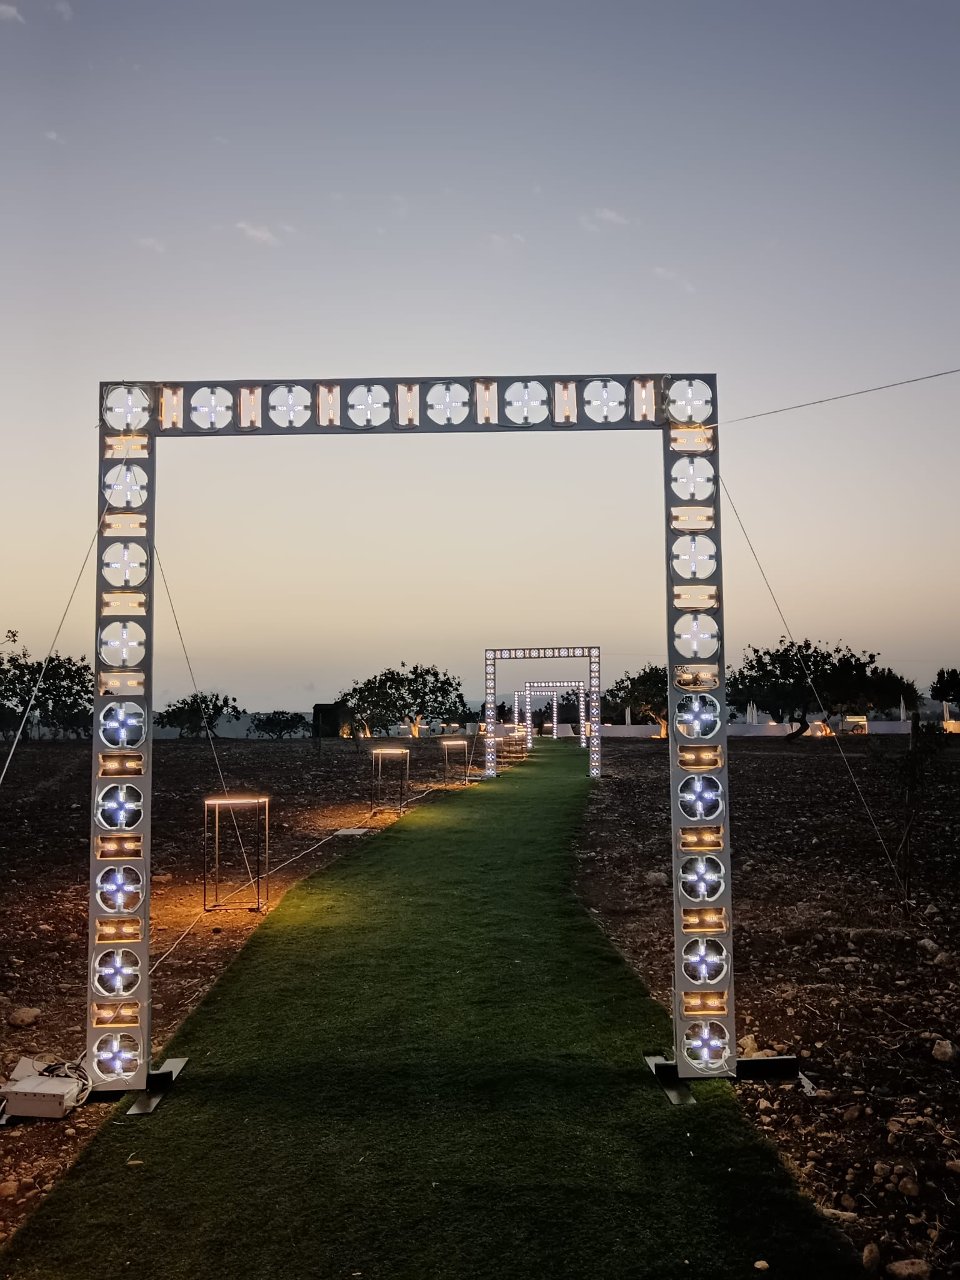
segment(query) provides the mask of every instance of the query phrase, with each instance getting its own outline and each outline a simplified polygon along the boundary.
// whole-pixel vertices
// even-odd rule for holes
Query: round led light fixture
[[[354,425],[366,429],[382,425],[389,420],[390,412],[390,397],[385,387],[379,384],[354,386],[350,391],[347,399],[348,407],[348,416]]]
[[[547,391],[544,385],[537,381],[516,381],[508,385],[504,395],[504,412],[511,422],[518,424],[527,424],[543,422],[547,417],[549,410]]]
[[[97,876],[96,887],[96,899],[102,909],[110,913],[124,913],[135,912],[143,901],[144,885],[143,877],[138,870],[128,865],[120,866],[115,865],[106,868]]]
[[[136,1073],[140,1064],[141,1049],[139,1039],[128,1033],[104,1035],[97,1043],[94,1050],[94,1065],[99,1076],[104,1079],[129,1079]]]
[[[149,419],[151,403],[150,395],[144,387],[136,385],[118,385],[110,388],[104,396],[103,407],[103,422],[112,430],[122,432],[134,431],[146,425]]]
[[[674,493],[681,499],[703,501],[715,493],[716,483],[716,474],[713,465],[704,457],[686,457],[678,460],[671,469],[671,486]]]
[[[674,624],[675,648],[685,658],[707,658],[716,653],[719,647],[719,628],[716,622],[710,615],[701,613],[696,614],[684,613]]]
[[[145,707],[133,702],[110,702],[101,710],[99,718],[99,736],[104,745],[114,749],[138,747],[146,737]]]
[[[126,621],[114,621],[103,627],[100,634],[99,651],[102,662],[113,667],[127,667],[136,666],[144,656],[146,648],[146,633],[138,623]]]
[[[93,964],[94,971],[93,986],[103,995],[118,997],[128,995],[134,991],[139,984],[141,975],[139,957],[129,949],[110,949],[95,956]]]
[[[685,1030],[683,1041],[683,1052],[688,1061],[696,1067],[707,1070],[718,1070],[723,1067],[729,1054],[729,1036],[725,1027],[718,1022],[710,1021],[692,1024]]]
[[[689,899],[696,902],[711,901],[721,893],[724,887],[724,869],[719,860],[711,856],[698,856],[685,859],[680,868],[679,877],[679,885],[682,893]]]
[[[148,575],[149,561],[147,549],[140,544],[115,542],[109,545],[102,553],[101,573],[106,582],[113,587],[134,587],[143,583]]]
[[[204,386],[194,392],[190,400],[190,417],[192,422],[202,430],[220,430],[229,424],[233,416],[233,397],[229,390],[221,386],[214,387]]]
[[[103,477],[103,493],[109,506],[116,509],[135,509],[141,507],[147,500],[148,477],[143,468],[130,464],[121,464],[109,469]]]
[[[703,423],[708,419],[713,409],[712,392],[709,386],[701,380],[682,379],[672,383],[666,396],[667,412],[672,421],[680,423]]]
[[[283,428],[299,428],[309,420],[311,415],[311,394],[301,385],[280,385],[272,388],[268,398],[268,414],[271,421],[276,425]]]
[[[108,830],[128,830],[137,826],[143,817],[143,796],[139,789],[129,784],[114,784],[103,789],[97,797],[96,806],[96,817],[99,824]]]
[[[674,541],[672,549],[672,567],[677,575],[686,580],[703,580],[712,576],[717,568],[716,554],[717,550],[714,541],[705,535],[682,536]]]
[[[603,379],[589,381],[584,388],[583,399],[584,411],[593,422],[618,422],[626,415],[626,391],[623,385],[615,381]]]
[[[464,385],[454,382],[439,382],[430,386],[425,397],[427,417],[437,425],[456,425],[463,422],[468,417],[470,403],[469,392]]]
[[[700,775],[686,778],[678,787],[679,806],[685,816],[692,819],[711,820],[723,811],[723,788],[715,777],[708,775]]]
[[[720,703],[708,694],[685,694],[678,700],[675,712],[675,726],[679,734],[689,738],[707,739],[713,736],[720,727],[721,719]]]
[[[728,968],[728,954],[723,944],[713,938],[695,938],[687,942],[682,951],[682,966],[684,974],[690,981],[698,984],[715,983],[724,977]]]

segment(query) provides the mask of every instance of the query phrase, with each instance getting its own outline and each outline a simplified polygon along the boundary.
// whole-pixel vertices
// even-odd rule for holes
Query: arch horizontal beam
[[[293,379],[280,381],[214,380],[182,382],[101,382],[101,426],[108,430],[169,436],[331,434],[435,433],[526,430],[631,430],[714,423],[716,380],[713,374],[618,373],[592,375],[546,374],[499,377],[480,375],[435,378]]]

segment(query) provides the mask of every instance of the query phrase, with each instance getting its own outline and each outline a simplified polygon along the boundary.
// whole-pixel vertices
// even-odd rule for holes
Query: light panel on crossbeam
[[[500,378],[466,375],[438,378],[292,379],[264,382],[216,380],[188,382],[101,383],[101,425],[123,437],[139,431],[164,435],[386,433],[437,433],[485,431],[648,429],[694,425],[702,432],[713,417],[715,381],[712,375],[641,374],[618,373],[600,376],[547,375]],[[680,462],[675,479],[677,491],[709,492],[712,477],[709,461]]]

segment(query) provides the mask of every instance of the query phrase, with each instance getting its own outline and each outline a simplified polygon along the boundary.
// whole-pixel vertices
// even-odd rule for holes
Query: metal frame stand
[[[260,912],[269,902],[269,797],[233,797],[227,796],[204,799],[203,912],[243,910]],[[220,901],[220,873],[221,857],[220,834],[220,810],[225,807],[230,809],[238,840],[240,836],[233,809],[255,807],[256,834],[255,853],[255,875],[250,876],[256,890],[256,903],[240,902],[228,907],[226,903],[240,891],[234,890]],[[213,809],[213,849],[212,902],[208,901],[208,889],[212,878],[208,875],[210,838],[210,813]],[[264,893],[260,894],[262,880],[264,884]]]
[[[410,752],[409,748],[374,748],[371,752],[371,815],[385,807],[383,803],[383,757],[397,757],[399,765],[399,794],[397,810],[401,815],[407,800],[407,792],[409,788],[409,766]]]
[[[467,787],[469,780],[469,759],[468,744],[465,739],[445,739],[441,737],[440,744],[443,750],[444,760],[444,785],[449,784],[450,771],[449,750],[455,747],[463,750],[463,785]]]

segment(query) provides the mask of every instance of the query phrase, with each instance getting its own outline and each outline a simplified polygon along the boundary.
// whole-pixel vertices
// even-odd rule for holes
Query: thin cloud
[[[518,246],[526,244],[526,238],[517,231],[509,234],[499,233],[487,233],[486,239],[489,247],[495,254],[502,255],[516,250]]]
[[[597,221],[608,225],[623,226],[629,225],[629,218],[623,214],[616,210],[608,207],[600,207],[593,210],[593,216]]]
[[[65,139],[54,130],[49,130],[44,133],[44,138],[50,142],[59,145],[65,145]]]
[[[589,214],[585,213],[580,214],[578,220],[581,226],[585,231],[593,233],[598,232],[603,227],[620,227],[630,225],[630,219],[619,211],[609,207],[599,207],[592,210]]]
[[[677,285],[686,293],[690,295],[696,294],[697,290],[691,281],[674,270],[658,266],[653,268],[653,275],[658,279],[667,283]]]
[[[273,230],[267,225],[251,223],[247,221],[238,221],[235,226],[245,237],[257,243],[273,247],[280,245],[280,240]]]
[[[161,254],[165,252],[165,244],[154,236],[145,236],[143,237],[138,237],[135,242],[141,248],[147,251],[157,254]]]
[[[5,21],[18,22],[25,25],[25,20],[19,11],[18,7],[14,5],[6,3],[0,3],[0,21]]]
[[[54,6],[55,13],[58,13],[65,22],[71,21],[74,15],[72,7],[68,0],[57,0]]]

